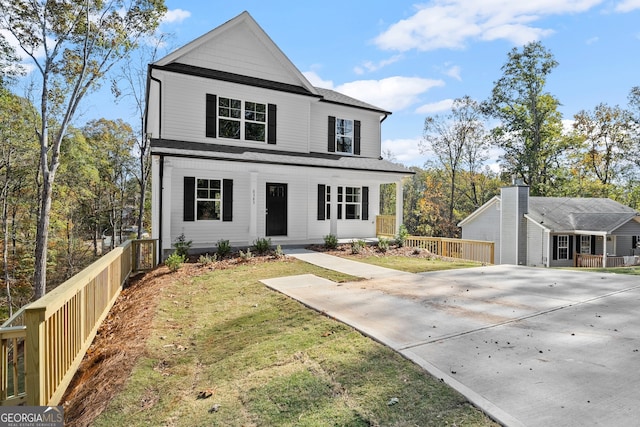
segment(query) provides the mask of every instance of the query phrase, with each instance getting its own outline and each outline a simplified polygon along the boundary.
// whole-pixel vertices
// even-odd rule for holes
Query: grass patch
[[[629,267],[624,267],[602,268],[570,268],[570,269],[579,271],[590,272],[609,273],[631,275],[640,275],[640,267],[636,266]]]
[[[477,262],[460,260],[446,260],[434,258],[400,256],[388,255],[387,256],[345,257],[358,261],[375,265],[412,273],[417,273],[464,268],[477,267],[483,265]]]
[[[341,323],[326,317],[262,285],[258,279],[309,273],[339,281],[350,280],[346,276],[297,261],[278,261],[252,265],[248,264],[224,270],[214,270],[197,277],[178,277],[157,296],[160,300],[145,353],[138,361],[124,390],[113,399],[108,408],[95,422],[95,426],[127,425],[218,426],[322,426],[329,425],[352,426],[440,426],[444,425],[493,426],[497,425],[468,403],[465,398],[396,353]],[[198,394],[204,391],[212,393],[211,397],[198,400]]]

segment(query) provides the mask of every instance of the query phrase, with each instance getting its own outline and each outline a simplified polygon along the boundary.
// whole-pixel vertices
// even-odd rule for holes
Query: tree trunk
[[[55,174],[49,171],[45,171],[43,178],[41,205],[38,220],[36,237],[35,260],[35,266],[33,287],[34,291],[34,301],[44,296],[46,292],[47,270],[46,272],[47,262],[48,236],[49,230],[52,199],[52,187]]]

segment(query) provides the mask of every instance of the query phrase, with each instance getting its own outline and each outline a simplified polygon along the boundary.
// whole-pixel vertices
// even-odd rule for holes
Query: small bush
[[[413,249],[413,254],[416,255],[420,255],[422,253],[422,249],[418,247],[417,247]]]
[[[336,249],[338,245],[338,241],[337,236],[333,235],[334,234],[330,234],[325,236],[324,237],[324,243],[326,248],[329,249]]]
[[[398,234],[396,236],[396,244],[400,247],[404,247],[406,243],[406,241],[409,235],[408,231],[405,225],[401,224],[399,228]]]
[[[169,268],[170,271],[174,272],[180,269],[185,261],[187,256],[178,254],[177,250],[169,256],[165,261],[165,265]]]
[[[269,238],[260,238],[255,241],[253,246],[254,250],[257,254],[262,255],[270,251],[271,245],[271,239]]]
[[[185,236],[183,232],[173,244],[175,251],[178,255],[182,256],[186,259],[188,255],[192,242],[191,240],[187,241]]]
[[[217,251],[216,253],[218,257],[218,259],[222,259],[229,255],[231,252],[231,246],[229,240],[226,240],[222,239],[217,242]]]
[[[285,255],[282,249],[281,245],[277,245],[275,252],[276,259],[277,258],[283,258]]]
[[[381,237],[378,241],[378,250],[383,253],[385,253],[389,250],[390,244],[389,240]]]
[[[216,261],[217,259],[217,253],[212,256],[207,253],[207,254],[200,255],[198,262],[203,265],[209,265]]]
[[[366,246],[366,242],[363,240],[354,240],[352,241],[351,242],[351,250],[352,254],[360,254],[362,251]]]
[[[250,249],[248,247],[246,252],[244,252],[241,250],[239,251],[239,255],[242,261],[247,261],[255,256],[253,254]]]

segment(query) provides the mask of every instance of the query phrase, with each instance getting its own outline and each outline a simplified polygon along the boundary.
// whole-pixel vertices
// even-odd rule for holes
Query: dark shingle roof
[[[328,102],[344,105],[357,107],[370,110],[375,111],[389,115],[391,112],[386,111],[380,108],[367,103],[332,90],[323,88],[315,87],[318,93],[322,95],[324,100]]]
[[[151,139],[151,154],[159,154],[172,155],[178,157],[187,157],[256,163],[287,165],[295,166],[329,168],[379,172],[396,173],[411,175],[416,173],[402,165],[378,158],[371,158],[356,156],[344,156],[322,153],[299,153],[252,147],[244,147],[160,139]]]
[[[572,198],[550,197],[530,197],[528,217],[552,231],[592,231],[611,232],[637,215],[639,214],[633,209],[607,198]]]

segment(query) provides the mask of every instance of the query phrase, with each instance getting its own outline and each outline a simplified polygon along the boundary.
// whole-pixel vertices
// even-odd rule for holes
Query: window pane
[[[252,141],[260,141],[265,142],[265,125],[257,123],[245,123],[245,139]]]
[[[240,122],[231,120],[221,119],[219,121],[220,126],[219,133],[219,137],[224,138],[240,139]]]
[[[220,220],[220,201],[197,201],[197,220]]]

